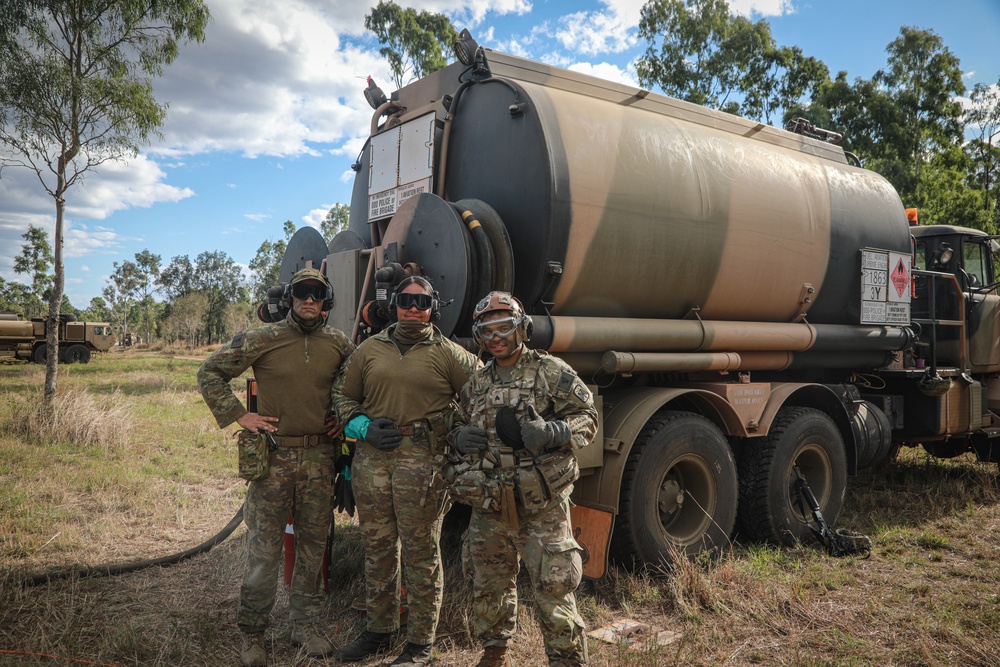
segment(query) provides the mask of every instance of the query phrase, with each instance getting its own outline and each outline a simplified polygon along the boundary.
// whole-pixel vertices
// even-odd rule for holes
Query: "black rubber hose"
[[[474,280],[473,304],[492,290],[494,275],[492,252],[490,242],[482,225],[473,212],[459,207],[455,207],[469,231],[475,250],[475,256],[473,260]]]
[[[25,588],[46,584],[52,581],[76,577],[81,578],[96,576],[113,576],[125,573],[132,572],[154,566],[168,566],[208,551],[228,538],[243,521],[244,508],[242,506],[224,528],[206,541],[190,549],[172,555],[151,559],[122,563],[115,563],[84,567],[77,566],[45,573],[29,575],[21,582]]]

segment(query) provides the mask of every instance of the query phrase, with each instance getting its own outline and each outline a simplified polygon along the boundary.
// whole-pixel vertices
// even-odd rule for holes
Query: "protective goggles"
[[[313,283],[303,282],[292,284],[291,291],[292,296],[297,299],[304,300],[311,298],[316,302],[323,301],[328,298],[328,293],[327,286]]]
[[[481,323],[473,324],[473,333],[484,341],[490,341],[497,337],[505,339],[509,338],[513,333],[517,331],[518,326],[523,322],[523,318],[511,317],[496,319]]]
[[[395,305],[399,308],[406,310],[414,306],[419,310],[430,310],[433,306],[433,297],[425,293],[398,293],[395,298]]]

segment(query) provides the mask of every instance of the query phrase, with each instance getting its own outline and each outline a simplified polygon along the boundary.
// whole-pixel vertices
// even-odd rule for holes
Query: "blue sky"
[[[221,250],[245,267],[262,241],[281,238],[283,221],[317,226],[333,203],[349,203],[353,162],[366,136],[371,113],[361,94],[369,73],[389,92],[389,76],[375,40],[363,31],[363,18],[377,0],[206,0],[213,16],[205,44],[189,44],[155,84],[157,99],[170,105],[162,138],[127,164],[105,164],[67,194],[66,292],[74,306],[82,308],[103,289],[114,262],[129,259],[145,248],[161,256],[165,266],[173,256]],[[800,46],[806,54],[822,59],[833,73],[846,69],[850,78],[869,77],[886,63],[885,49],[904,25],[934,30],[961,62],[967,86],[998,83],[1000,60],[996,46],[1000,32],[1000,0],[731,0],[731,9],[754,18],[767,18],[778,44]],[[397,3],[448,14],[458,29],[468,27],[482,45],[634,85],[634,63],[646,47],[636,36],[642,0],[418,0]],[[12,266],[29,223],[53,231],[55,207],[30,171],[5,168],[0,179],[0,277],[28,283],[28,276],[13,274]]]

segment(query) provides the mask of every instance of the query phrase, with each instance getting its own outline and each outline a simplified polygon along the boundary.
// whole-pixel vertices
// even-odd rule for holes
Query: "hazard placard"
[[[881,324],[904,325],[910,323],[910,282],[912,278],[911,256],[909,254],[877,249],[861,249],[861,297],[860,320],[861,324]]]

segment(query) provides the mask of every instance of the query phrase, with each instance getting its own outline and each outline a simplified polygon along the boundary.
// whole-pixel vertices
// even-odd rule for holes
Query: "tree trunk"
[[[60,311],[64,288],[63,245],[63,230],[65,203],[63,196],[65,188],[65,162],[60,159],[56,197],[56,219],[53,239],[54,269],[53,287],[49,303],[46,334],[47,356],[44,395],[46,400],[52,399],[56,393],[56,384],[59,356],[59,335]]]

